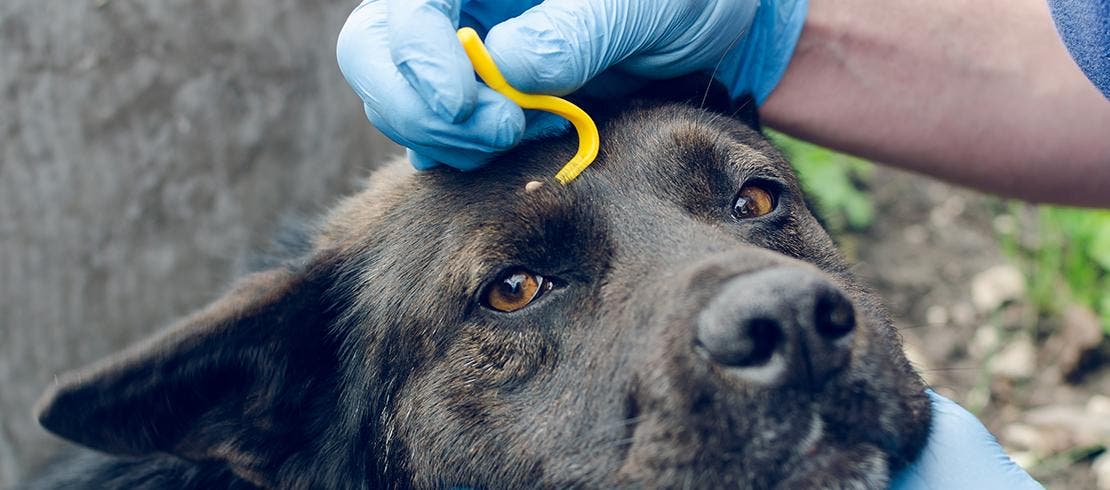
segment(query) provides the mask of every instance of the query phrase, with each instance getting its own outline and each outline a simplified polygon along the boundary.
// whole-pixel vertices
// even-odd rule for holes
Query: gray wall
[[[206,302],[232,279],[250,250],[266,243],[280,218],[291,212],[313,215],[349,189],[384,155],[397,152],[365,123],[360,104],[339,75],[334,56],[335,36],[355,1],[231,0],[3,0],[0,7],[0,488],[10,485],[57,446],[30,418],[31,404],[56,373],[95,360]]]

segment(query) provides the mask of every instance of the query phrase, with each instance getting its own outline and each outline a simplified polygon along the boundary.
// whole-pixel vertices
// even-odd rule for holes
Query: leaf
[[[1100,265],[1104,271],[1110,271],[1110,219],[1105,219],[1100,222],[1096,222],[1097,227],[1092,238],[1087,251],[1093,261]]]

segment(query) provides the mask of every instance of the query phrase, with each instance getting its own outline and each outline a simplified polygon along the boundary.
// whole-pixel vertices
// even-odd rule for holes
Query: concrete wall
[[[266,243],[279,219],[291,212],[313,215],[355,185],[374,163],[397,151],[366,124],[358,101],[339,75],[334,56],[335,37],[355,1],[302,2],[293,0],[5,0],[0,3],[0,487],[8,487],[57,445],[29,416],[32,403],[56,373],[95,360],[205,303],[232,279],[249,251]]]

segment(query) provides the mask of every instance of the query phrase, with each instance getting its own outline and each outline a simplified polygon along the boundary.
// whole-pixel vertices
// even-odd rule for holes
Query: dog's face
[[[573,136],[526,144],[481,171],[413,173],[401,162],[377,171],[365,192],[342,201],[311,236],[311,250],[300,259],[248,277],[222,299],[155,340],[91,371],[67,377],[47,396],[40,415],[44,425],[62,436],[111,453],[166,452],[207,465],[225,466],[252,483],[279,487],[466,486],[487,488],[601,486],[792,488],[840,486],[885,487],[890,472],[916,455],[928,429],[928,401],[883,310],[853,280],[832,242],[808,210],[789,164],[756,132],[739,120],[686,105],[650,103],[628,106],[602,119],[602,155],[579,179],[564,187],[549,179],[573,150]],[[546,182],[540,189],[524,190],[531,179]]]

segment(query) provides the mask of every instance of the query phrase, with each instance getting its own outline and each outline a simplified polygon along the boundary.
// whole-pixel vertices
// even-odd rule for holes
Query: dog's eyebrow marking
[[[530,193],[539,189],[544,185],[541,181],[528,181],[525,186],[525,191]]]
[[[773,168],[774,165],[771,159],[754,148],[746,144],[734,143],[730,143],[725,146],[725,154],[727,159],[733,162],[737,162],[743,167],[749,170],[760,168]]]

